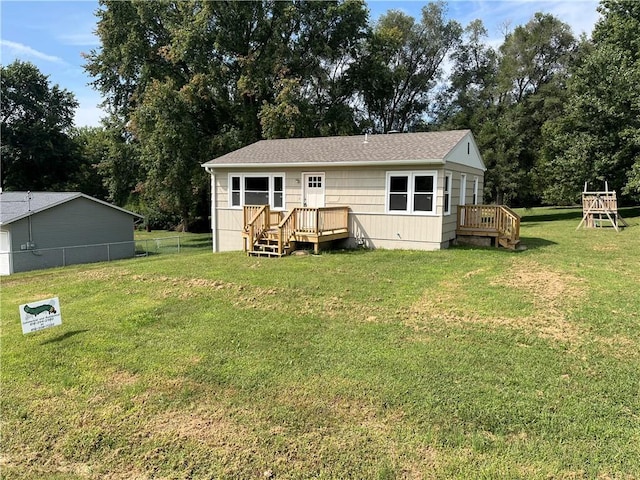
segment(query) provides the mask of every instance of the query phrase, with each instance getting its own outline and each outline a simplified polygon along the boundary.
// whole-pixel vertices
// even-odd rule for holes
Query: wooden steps
[[[272,228],[265,232],[264,232],[262,237],[255,242],[252,249],[247,252],[251,256],[255,256],[278,257],[286,255],[289,253],[289,244],[286,244],[283,248],[283,252],[279,254],[278,233],[277,229]]]
[[[279,223],[275,224],[268,205],[258,206],[245,206],[243,215],[245,224],[242,233],[244,249],[250,256],[282,257],[289,254],[294,250],[296,243],[313,243],[314,252],[318,254],[321,244],[348,237],[348,207],[330,207],[318,208],[296,207],[283,216],[278,214]]]
[[[497,237],[497,241],[499,245],[504,248],[516,251],[517,250],[522,250],[526,248],[521,243],[520,239],[513,240],[507,237]]]

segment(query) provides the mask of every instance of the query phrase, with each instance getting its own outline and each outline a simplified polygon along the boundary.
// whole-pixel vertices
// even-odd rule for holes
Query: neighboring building
[[[103,261],[131,257],[135,255],[134,232],[134,222],[142,216],[78,192],[1,192],[0,197],[0,274],[4,275],[24,271],[73,264]]]
[[[481,203],[485,167],[472,134],[469,130],[452,131],[270,140],[260,141],[205,163],[203,167],[211,174],[213,251],[252,250],[252,246],[246,244],[248,219],[257,211],[243,208],[248,205],[269,205],[268,213],[274,218],[268,224],[273,227],[295,208],[301,211],[326,207],[348,207],[347,245],[362,245],[373,248],[434,250],[447,247],[456,237],[457,205]]]

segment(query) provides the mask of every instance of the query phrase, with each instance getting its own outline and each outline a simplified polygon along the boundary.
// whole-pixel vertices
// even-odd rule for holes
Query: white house
[[[214,251],[246,250],[255,252],[269,250],[264,237],[271,237],[271,244],[277,240],[274,228],[286,219],[294,227],[279,231],[281,244],[309,241],[316,244],[325,240],[342,239],[349,246],[362,245],[373,248],[434,250],[447,247],[456,237],[458,205],[481,203],[485,167],[472,134],[469,130],[267,140],[260,141],[207,162],[203,166],[211,176],[211,195],[213,246]],[[264,223],[258,218],[260,214],[267,215]]]

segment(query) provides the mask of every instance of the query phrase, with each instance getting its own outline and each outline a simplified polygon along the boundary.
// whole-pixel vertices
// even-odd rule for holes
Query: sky
[[[100,42],[95,35],[97,2],[92,0],[58,1],[54,0],[0,0],[0,64],[7,65],[17,59],[35,64],[41,72],[49,77],[50,82],[73,93],[80,105],[76,111],[75,126],[99,126],[103,111],[98,107],[103,98],[88,84],[93,80],[83,69],[85,61],[82,55],[100,48]],[[489,32],[488,42],[495,46],[500,46],[506,25],[512,30],[530,20],[536,12],[549,13],[571,26],[576,37],[583,33],[590,35],[599,15],[596,10],[599,2],[595,0],[448,0],[447,5],[448,17],[457,21],[464,27],[475,19],[481,19]],[[428,1],[367,0],[367,4],[373,21],[390,9],[397,9],[419,20],[421,9]]]

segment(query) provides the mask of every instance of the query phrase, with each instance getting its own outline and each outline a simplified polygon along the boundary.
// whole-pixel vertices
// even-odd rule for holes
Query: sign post
[[[62,321],[60,309],[60,303],[58,297],[37,301],[25,304],[19,306],[23,334],[31,333],[55,326],[61,325]]]

